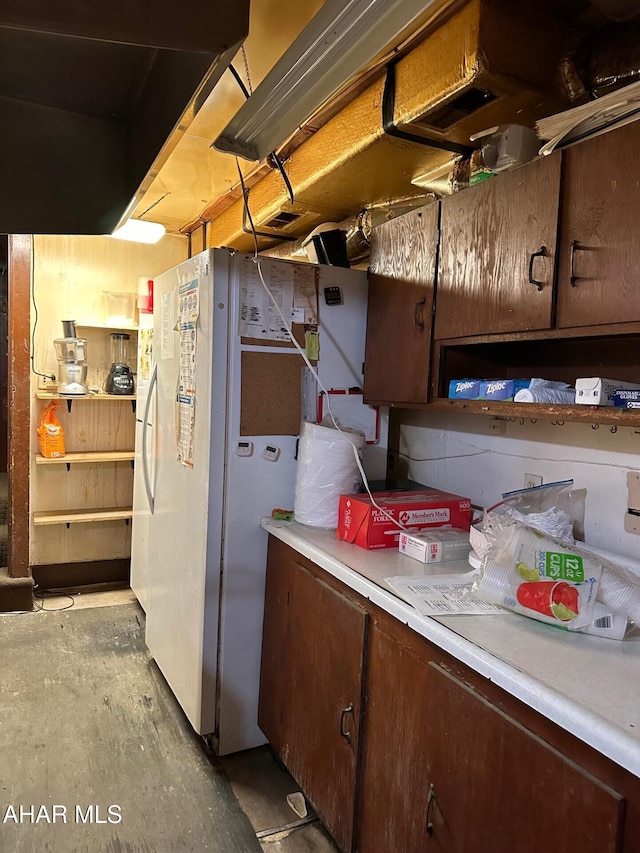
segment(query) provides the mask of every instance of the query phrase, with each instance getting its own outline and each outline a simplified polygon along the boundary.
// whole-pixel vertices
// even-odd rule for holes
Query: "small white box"
[[[461,530],[453,529],[446,530],[433,530],[421,532],[401,532],[399,540],[399,552],[425,563],[456,561],[467,559],[470,550],[469,533]]]
[[[612,380],[599,377],[591,377],[587,378],[577,378],[575,386],[576,390],[575,403],[580,404],[598,406],[613,406],[615,391],[623,389],[628,389],[635,390],[640,389],[640,384],[631,383],[618,380]]]

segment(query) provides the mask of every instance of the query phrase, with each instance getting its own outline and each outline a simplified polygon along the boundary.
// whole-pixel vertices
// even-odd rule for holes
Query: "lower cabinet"
[[[427,646],[424,656],[415,656],[396,640],[372,628],[369,645],[361,805],[358,844],[359,851],[391,850],[442,853],[532,853],[555,848],[567,853],[614,853],[620,849],[624,811],[623,797],[585,771],[432,660]]]
[[[268,557],[259,712],[259,725],[280,757],[342,849],[352,850],[356,791],[357,758],[359,749],[363,663],[368,616],[366,610],[310,574],[304,565],[304,559],[278,541],[271,538]]]
[[[532,853],[553,848],[566,853],[634,853],[640,833],[640,780],[446,654],[278,540],[270,536],[267,578],[259,723],[266,736],[343,850],[361,853]]]

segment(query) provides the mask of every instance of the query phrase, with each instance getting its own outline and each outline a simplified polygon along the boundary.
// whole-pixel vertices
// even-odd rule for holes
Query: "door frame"
[[[30,429],[30,404],[31,400],[30,381],[30,303],[33,256],[31,235],[9,235],[8,246],[8,535],[8,577],[30,577],[29,554],[29,531]]]

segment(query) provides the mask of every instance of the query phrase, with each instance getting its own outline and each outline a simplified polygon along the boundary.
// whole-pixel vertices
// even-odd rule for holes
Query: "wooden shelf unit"
[[[65,400],[68,402],[93,400],[100,401],[110,401],[114,402],[121,401],[126,401],[135,402],[137,398],[136,394],[130,395],[121,395],[109,394],[102,392],[91,393],[87,395],[62,395],[56,392],[38,390],[35,397],[40,400]]]
[[[129,521],[132,517],[132,507],[115,507],[113,508],[37,511],[33,513],[33,523],[37,526],[66,523],[68,527],[72,523],[103,522],[121,520]]]
[[[133,461],[135,457],[135,453],[132,449],[131,451],[98,451],[76,452],[67,452],[63,457],[55,458],[46,458],[36,453],[36,465],[43,465],[67,464],[90,463],[116,462]]]
[[[554,422],[579,422],[620,427],[624,426],[640,428],[640,410],[628,410],[622,407],[597,407],[580,405],[497,402],[482,400],[460,400],[439,398],[423,407],[432,410],[471,414],[481,414],[504,419],[525,420],[550,420]]]

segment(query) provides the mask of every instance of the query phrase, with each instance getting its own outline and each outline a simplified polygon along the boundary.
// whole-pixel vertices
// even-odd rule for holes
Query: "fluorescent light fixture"
[[[249,160],[261,160],[280,145],[309,117],[373,60],[395,47],[433,15],[435,8],[443,5],[442,0],[326,0],[323,6],[212,144],[218,150],[235,154]]]
[[[119,239],[136,242],[152,244],[157,242],[164,236],[166,229],[162,224],[144,220],[128,219],[124,224],[116,229],[110,236]]]

